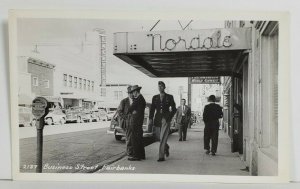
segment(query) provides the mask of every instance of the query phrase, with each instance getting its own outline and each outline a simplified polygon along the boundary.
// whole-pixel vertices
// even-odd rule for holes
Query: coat
[[[161,127],[162,123],[161,124],[162,118],[165,118],[167,122],[170,122],[173,116],[175,115],[176,111],[176,104],[175,104],[173,96],[169,94],[165,93],[164,97],[162,101],[160,99],[160,94],[153,96],[149,115],[149,119],[153,119],[154,116],[154,126],[159,127]],[[155,112],[155,116],[154,114]]]
[[[177,109],[175,116],[175,121],[177,124],[178,125],[184,124],[188,124],[191,118],[191,109],[187,106],[185,105],[184,115],[185,115],[184,123],[182,123],[183,116],[182,115],[182,106],[179,106]]]
[[[219,127],[219,119],[223,117],[222,107],[220,105],[213,103],[209,103],[211,104],[206,105],[204,109],[203,116],[203,121],[205,122],[205,126],[215,127]]]
[[[142,129],[143,124],[144,120],[144,114],[146,106],[146,102],[143,96],[140,94],[137,98],[133,99],[133,102],[127,111],[132,114],[131,115],[130,126],[132,126],[133,129]]]
[[[126,98],[122,100],[121,101],[119,106],[117,110],[118,115],[118,119],[119,125],[121,128],[126,129],[129,127],[129,120],[130,116],[129,114],[130,100],[128,96],[127,98]]]

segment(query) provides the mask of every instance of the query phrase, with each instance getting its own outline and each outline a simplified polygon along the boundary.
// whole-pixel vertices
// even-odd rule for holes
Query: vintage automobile
[[[79,107],[71,107],[65,110],[66,114],[66,122],[75,122],[80,123],[90,121],[92,121],[92,117],[93,116],[89,115],[93,113],[90,111],[84,110],[83,108]]]
[[[25,127],[34,126],[36,121],[36,120],[32,113],[32,109],[28,107],[19,106],[19,127]]]
[[[98,109],[96,110],[92,110],[91,113],[91,121],[97,121],[95,122],[102,121],[106,121],[108,120],[106,111],[103,109]]]
[[[45,97],[50,105],[49,111],[47,115],[46,115],[44,119],[46,124],[49,125],[57,124],[61,125],[66,123],[66,117],[65,110],[62,109],[62,104],[61,106],[62,99],[59,97],[55,97],[47,96],[49,97]]]
[[[53,108],[55,109],[50,109],[49,113],[45,116],[45,123],[48,125],[58,124],[61,125],[66,123],[66,114],[62,111],[64,110],[57,108]]]
[[[107,120],[112,120],[112,119],[114,116],[117,110],[117,108],[106,108],[107,114]]]
[[[124,129],[122,129],[119,125],[119,120],[118,113],[116,112],[111,120],[110,126],[107,132],[109,134],[114,134],[116,140],[120,141],[122,138],[126,136]],[[143,137],[152,137],[153,135],[153,130],[151,125],[149,125],[149,112],[151,104],[149,103],[146,104],[144,120],[143,125]]]

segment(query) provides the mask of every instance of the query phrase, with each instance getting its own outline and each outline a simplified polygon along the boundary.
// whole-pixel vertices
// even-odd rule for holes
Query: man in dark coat
[[[145,151],[143,141],[143,129],[144,115],[146,104],[145,98],[141,95],[140,90],[142,88],[137,85],[135,85],[131,87],[131,92],[133,96],[133,102],[129,108],[129,113],[131,113],[131,117],[129,126],[132,127],[132,137],[133,153],[133,157],[129,157],[128,160],[131,161],[138,161],[142,159],[145,159]]]
[[[170,127],[170,123],[172,119],[172,118],[176,112],[176,107],[173,96],[164,92],[166,87],[164,82],[160,81],[158,83],[158,88],[160,93],[157,95],[153,96],[149,116],[150,124],[153,124],[153,116],[154,118],[154,126],[160,128],[160,142],[159,153],[159,157],[158,161],[165,161],[165,154],[168,158],[169,154],[169,146],[167,143]],[[155,117],[154,115],[155,112]]]
[[[220,124],[219,123],[219,119],[223,117],[222,107],[215,103],[216,99],[214,95],[210,95],[212,96],[209,96],[208,101],[211,103],[207,105],[204,107],[203,118],[205,124],[204,133],[204,149],[206,150],[206,154],[210,153],[214,156],[217,150],[218,141],[219,129]],[[210,140],[212,141],[211,150],[210,149]]]
[[[186,105],[186,101],[185,99],[181,99],[181,104],[177,109],[175,116],[175,122],[178,128],[179,137],[179,141],[186,141],[186,138],[188,125],[191,119],[191,109]]]
[[[127,148],[126,151],[128,156],[131,157],[132,157],[133,153],[132,146],[132,130],[130,126],[129,127],[130,122],[129,121],[130,119],[129,108],[133,101],[132,99],[133,97],[132,93],[130,93],[131,89],[131,86],[128,86],[127,90],[128,94],[128,97],[122,100],[117,110],[118,115],[118,119],[119,125],[121,128],[125,130],[126,134],[126,144]]]

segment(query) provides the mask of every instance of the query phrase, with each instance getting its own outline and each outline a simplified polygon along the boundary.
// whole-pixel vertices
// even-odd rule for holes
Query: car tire
[[[115,138],[117,141],[121,141],[122,137],[123,136],[117,135],[115,133]]]
[[[53,119],[51,118],[47,118],[46,120],[46,124],[49,125],[53,125]]]

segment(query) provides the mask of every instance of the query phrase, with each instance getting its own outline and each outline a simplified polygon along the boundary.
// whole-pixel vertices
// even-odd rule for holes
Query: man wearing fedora
[[[205,124],[204,133],[204,149],[206,150],[206,154],[210,153],[214,156],[217,150],[218,142],[219,128],[220,124],[219,123],[219,119],[223,117],[222,107],[219,105],[214,102],[216,102],[216,98],[214,95],[210,95],[208,99],[209,104],[205,106],[203,114],[203,120]],[[212,143],[210,149],[210,139]]]
[[[131,113],[130,123],[129,125],[132,129],[132,134],[131,138],[133,149],[132,147],[133,151],[132,157],[127,158],[130,161],[138,161],[142,159],[145,159],[145,151],[143,141],[143,127],[144,115],[146,104],[146,102],[140,91],[142,87],[141,87],[137,85],[133,85],[130,90],[130,94],[131,92],[133,96],[133,102],[129,108],[129,113]]]
[[[132,146],[132,129],[129,124],[130,124],[130,119],[131,115],[129,112],[129,108],[133,101],[133,96],[131,92],[130,94],[131,88],[131,86],[128,86],[127,89],[128,97],[122,100],[117,110],[118,116],[118,121],[121,128],[125,130],[126,134],[126,147],[127,147],[126,151],[128,156],[131,157],[132,157],[133,153]]]
[[[150,124],[154,124],[154,126],[160,128],[160,140],[159,155],[159,159],[156,161],[165,161],[165,154],[168,158],[169,154],[169,146],[167,143],[170,127],[170,123],[172,119],[172,118],[176,112],[176,107],[173,96],[165,92],[165,87],[166,89],[165,83],[159,80],[158,84],[159,94],[153,96],[149,116]],[[154,118],[154,123],[153,120],[153,116]]]

